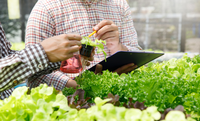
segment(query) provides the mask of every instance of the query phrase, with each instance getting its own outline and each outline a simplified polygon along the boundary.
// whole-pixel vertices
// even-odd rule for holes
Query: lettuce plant
[[[103,53],[105,57],[105,61],[106,61],[106,57],[107,55],[105,51],[104,50],[104,45],[103,44],[107,45],[106,44],[106,41],[102,40],[100,40],[96,39],[94,42],[88,37],[83,37],[81,41],[81,43],[86,45],[86,48],[88,44],[90,46],[97,47],[98,48],[97,53],[103,52]]]
[[[174,118],[178,121],[195,121],[190,117],[186,117],[183,111],[175,110],[167,114],[165,120],[160,120],[162,115],[158,110],[156,106],[151,106],[146,108],[142,110],[134,107],[130,108],[120,107],[108,102],[114,102],[118,101],[118,96],[109,95],[113,98],[101,99],[99,96],[94,99],[95,104],[86,109],[83,105],[87,103],[87,97],[85,100],[83,97],[84,91],[79,89],[70,98],[66,97],[61,93],[54,88],[50,87],[45,84],[40,84],[39,86],[30,90],[26,87],[20,87],[14,90],[10,97],[4,100],[0,100],[0,121],[139,121],[137,120],[144,121],[173,121]],[[76,103],[75,98],[78,94],[78,99]],[[180,105],[178,109],[184,109]],[[127,105],[131,105],[129,101]]]

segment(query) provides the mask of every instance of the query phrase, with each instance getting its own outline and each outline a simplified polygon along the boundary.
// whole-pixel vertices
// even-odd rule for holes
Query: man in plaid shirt
[[[95,30],[98,32],[90,38],[93,40],[98,39],[106,40],[107,43],[104,49],[108,56],[120,50],[127,51],[141,50],[138,44],[137,39],[137,34],[134,27],[130,9],[128,4],[126,0],[71,0],[39,0],[34,7],[31,13],[27,24],[26,35],[26,46],[32,45],[37,43],[49,37],[66,33],[78,33],[82,36],[87,36]],[[41,83],[47,82],[50,86],[52,84],[58,89],[62,91],[63,87],[56,83],[66,83],[70,79],[78,75],[64,73],[60,71],[55,71],[53,73],[36,78],[30,77],[27,81],[28,86],[33,87],[37,86]],[[137,66],[132,63],[115,70],[120,74],[129,72]],[[87,69],[93,66],[104,59],[103,53],[96,53],[93,60],[90,65]],[[98,50],[96,48],[95,52]]]
[[[64,34],[47,39],[42,42],[32,45],[20,51],[15,51],[10,49],[11,45],[9,41],[8,42],[6,38],[2,27],[0,22],[0,99],[2,100],[9,97],[14,89],[12,88],[15,86],[26,79],[27,78],[32,76],[32,78],[40,76],[46,74],[50,73],[54,70],[58,69],[60,66],[60,61],[65,60],[73,56],[73,53],[78,51],[80,48],[81,43],[80,41],[82,37],[80,35],[74,34]],[[67,82],[69,83],[59,83],[67,87],[77,87],[77,83],[73,80],[71,80]],[[89,60],[93,60],[93,56],[87,59]]]

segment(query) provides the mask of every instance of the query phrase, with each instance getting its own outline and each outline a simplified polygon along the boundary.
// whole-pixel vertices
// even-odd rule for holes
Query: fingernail
[[[96,25],[94,28],[97,32],[98,28]]]
[[[132,63],[132,67],[133,66],[136,64]]]

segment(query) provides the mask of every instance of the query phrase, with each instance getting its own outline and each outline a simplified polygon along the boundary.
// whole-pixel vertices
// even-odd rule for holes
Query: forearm
[[[47,57],[41,45],[40,44],[36,44],[31,46],[30,46],[21,51],[19,51],[4,58],[0,59],[0,92],[1,92],[6,89],[13,87],[21,82],[35,74],[40,72],[43,70],[48,69],[50,68],[55,69],[59,67],[59,63],[57,63],[49,65],[49,62]]]
[[[33,88],[38,86],[42,83],[46,83],[49,86],[54,86],[55,89],[60,90],[61,90],[67,86],[68,81],[70,78],[62,73],[63,72],[57,71],[55,71],[50,74],[45,75],[41,76],[36,75],[32,76],[26,80],[27,84],[30,88]]]
[[[110,49],[110,51],[111,55],[117,52],[118,51],[128,51],[128,48],[126,46],[119,42],[115,47],[114,45],[112,49]]]

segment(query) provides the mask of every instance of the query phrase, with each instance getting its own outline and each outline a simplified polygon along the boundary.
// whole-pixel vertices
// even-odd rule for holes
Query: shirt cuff
[[[65,80],[63,82],[58,84],[58,86],[57,86],[59,90],[63,90],[66,86],[66,85],[70,78],[66,76],[67,77],[62,78],[62,80]]]
[[[53,86],[56,88],[54,89],[61,90],[65,88],[67,83],[69,80],[70,79],[72,79],[66,75],[67,74],[58,70],[56,71],[55,71],[50,74],[48,74],[48,76],[50,79],[49,78],[49,82],[52,86],[53,83]]]
[[[21,60],[25,61],[24,64],[25,62],[31,71],[33,75],[34,74],[44,69],[48,66],[49,62],[48,58],[43,48],[39,42],[38,44],[36,44],[26,47],[24,50],[20,51],[19,55],[23,55],[22,56],[23,59]]]

